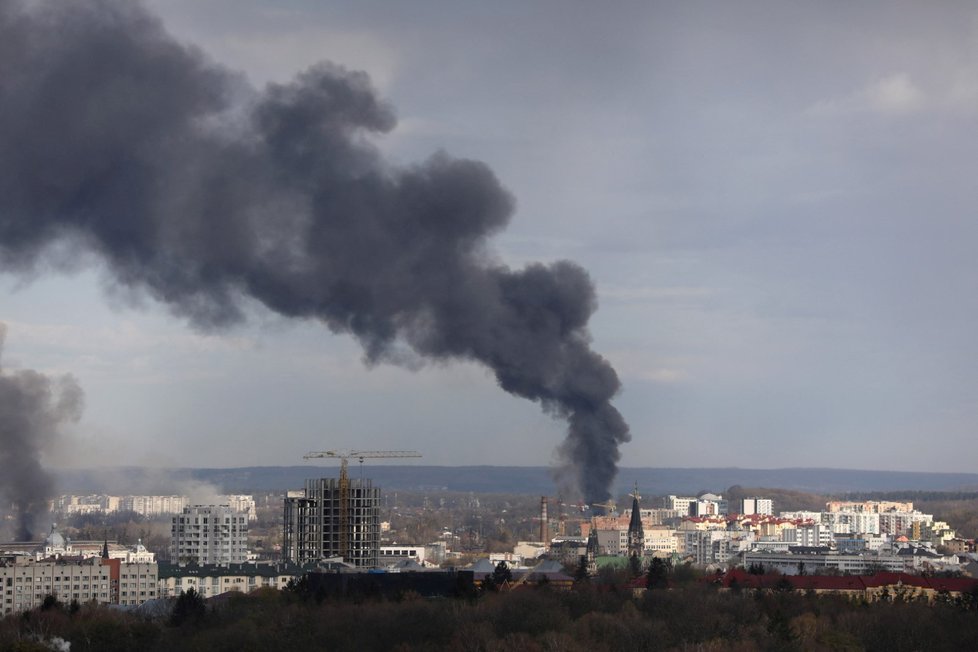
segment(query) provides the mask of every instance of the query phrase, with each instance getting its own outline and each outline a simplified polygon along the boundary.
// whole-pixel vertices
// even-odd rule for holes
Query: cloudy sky
[[[216,62],[244,72],[255,86],[285,81],[321,59],[366,72],[397,112],[398,126],[375,142],[391,161],[408,165],[439,150],[487,162],[518,201],[512,224],[492,242],[498,257],[512,265],[569,258],[589,269],[601,306],[591,322],[594,347],[614,364],[624,384],[616,404],[632,427],[633,441],[622,448],[624,466],[823,466],[872,469],[973,471],[978,464],[972,433],[978,416],[975,322],[978,315],[978,189],[978,11],[972,3],[624,2],[602,7],[587,2],[260,2],[253,0],[154,0],[149,3],[179,40],[198,45]],[[469,363],[411,369],[363,365],[360,346],[313,323],[287,321],[255,306],[247,323],[219,333],[199,333],[151,300],[109,290],[97,260],[79,269],[0,279],[0,319],[9,324],[3,366],[74,374],[86,392],[86,413],[50,460],[57,464],[123,463],[200,466],[297,464],[305,451],[339,447],[419,449],[429,464],[549,464],[565,428],[530,403],[504,394],[486,370]]]

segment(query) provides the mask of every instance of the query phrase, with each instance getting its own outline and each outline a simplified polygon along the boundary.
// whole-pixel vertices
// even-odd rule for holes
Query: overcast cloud
[[[595,348],[616,366],[624,387],[615,403],[631,425],[633,440],[622,447],[624,466],[797,466],[972,471],[978,460],[972,441],[977,414],[974,322],[978,313],[976,186],[978,139],[978,10],[970,3],[620,3],[611,9],[588,3],[358,3],[156,0],[149,4],[179,39],[199,45],[212,59],[248,75],[254,84],[287,80],[322,59],[367,72],[398,115],[398,127],[375,142],[388,156],[406,164],[441,150],[487,162],[518,203],[509,227],[492,241],[497,255],[512,264],[570,258],[587,268],[598,287],[599,310],[590,322]],[[142,463],[214,466],[300,463],[304,451],[329,447],[417,448],[434,464],[547,464],[564,426],[498,390],[491,375],[472,364],[426,367],[417,372],[390,366],[363,367],[357,343],[312,324],[287,322],[255,307],[249,322],[226,333],[201,335],[148,299],[133,308],[131,297],[107,296],[95,262],[77,271],[0,280],[0,318],[8,323],[4,366],[73,374],[86,391],[86,411],[57,463]]]

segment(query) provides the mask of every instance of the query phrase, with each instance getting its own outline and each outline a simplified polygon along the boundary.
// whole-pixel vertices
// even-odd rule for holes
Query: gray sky
[[[367,73],[396,110],[399,126],[375,142],[394,162],[415,162],[438,150],[487,162],[517,199],[517,212],[507,230],[493,240],[497,256],[513,265],[567,258],[586,266],[598,288],[600,308],[590,322],[595,348],[614,364],[625,387],[615,403],[632,427],[633,441],[622,448],[624,466],[823,466],[879,469],[973,471],[978,459],[971,437],[978,412],[973,325],[978,311],[975,208],[978,131],[978,10],[970,3],[641,2],[602,7],[585,2],[258,2],[246,0],[155,0],[150,3],[180,40],[197,44],[217,62],[244,71],[255,85],[286,80],[323,58]],[[95,261],[79,270],[0,280],[0,318],[9,324],[3,366],[73,374],[85,390],[86,411],[51,461],[62,464],[125,463],[206,466],[295,464],[307,450],[335,447],[416,448],[433,464],[548,464],[566,426],[497,388],[490,374],[474,364],[431,365],[416,371],[385,365],[364,367],[360,346],[313,323],[290,322],[255,307],[249,323],[219,334],[199,334],[154,302],[112,292]]]

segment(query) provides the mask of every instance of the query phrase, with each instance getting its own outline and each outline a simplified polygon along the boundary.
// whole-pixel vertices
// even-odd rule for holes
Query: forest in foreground
[[[700,579],[667,589],[653,589],[636,598],[621,578],[578,582],[571,591],[559,591],[545,584],[504,591],[470,591],[455,597],[431,599],[408,593],[393,599],[339,599],[318,597],[300,586],[285,591],[261,590],[251,594],[232,594],[206,603],[194,595],[180,597],[171,613],[154,618],[98,606],[48,604],[41,609],[0,620],[0,649],[32,652],[69,649],[73,652],[127,650],[266,650],[273,649],[358,651],[573,651],[660,650],[666,651],[843,650],[849,651],[978,650],[978,595],[936,603],[896,600],[868,603],[835,596],[818,596],[787,591],[724,591]]]

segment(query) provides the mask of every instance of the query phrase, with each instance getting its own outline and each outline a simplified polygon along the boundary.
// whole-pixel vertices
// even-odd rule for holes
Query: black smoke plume
[[[630,439],[626,423],[609,401],[621,387],[614,369],[589,347],[588,320],[597,305],[589,274],[569,261],[514,270],[491,261],[485,240],[507,224],[514,202],[485,164],[438,154],[419,164],[395,168],[369,142],[370,135],[389,131],[396,124],[392,109],[376,96],[365,74],[317,63],[287,84],[269,84],[262,92],[168,35],[154,16],[132,0],[0,2],[0,269],[29,274],[56,255],[58,264],[92,251],[103,260],[117,286],[147,293],[200,328],[220,328],[242,320],[247,297],[284,316],[320,320],[334,332],[352,334],[362,343],[368,361],[403,361],[408,351],[425,359],[474,359],[490,367],[504,390],[541,403],[545,410],[570,422],[567,439],[560,448],[588,501],[607,499],[622,443]]]
[[[53,491],[53,479],[40,463],[40,453],[53,442],[59,426],[68,421],[75,421],[82,415],[82,391],[72,376],[65,376],[53,379],[34,371],[26,370],[7,372],[0,365],[0,467],[4,468],[0,476],[0,488],[5,504],[13,504],[17,514],[17,539],[23,541],[32,539],[32,529],[38,512],[43,511]],[[5,325],[0,322],[0,363],[6,331]]]

